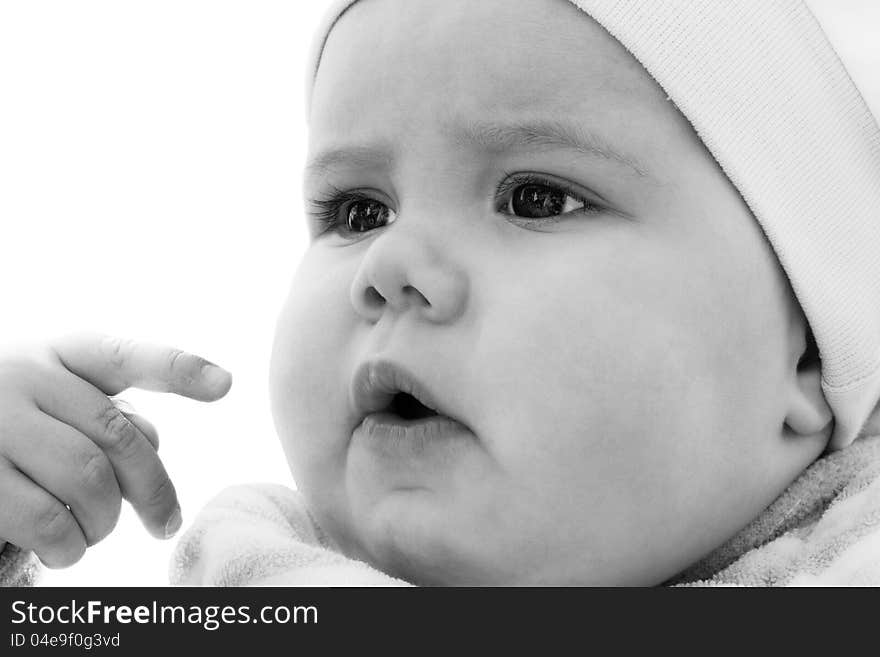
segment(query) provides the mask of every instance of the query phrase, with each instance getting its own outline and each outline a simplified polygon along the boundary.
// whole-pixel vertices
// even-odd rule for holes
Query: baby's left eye
[[[508,204],[510,213],[519,216],[529,218],[541,218],[559,215],[584,207],[585,203],[570,196],[562,190],[545,185],[527,184],[516,187]]]
[[[571,213],[580,213],[591,214],[601,210],[596,205],[585,199],[572,190],[548,180],[534,179],[530,176],[525,179],[504,181],[499,189],[500,204],[497,211],[520,218],[537,220],[553,218]]]

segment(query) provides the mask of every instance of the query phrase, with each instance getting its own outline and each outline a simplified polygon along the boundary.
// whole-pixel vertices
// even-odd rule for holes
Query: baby
[[[619,2],[612,0],[422,0],[348,0],[334,9],[317,43],[309,100],[310,142],[304,185],[311,242],[280,315],[271,362],[272,413],[299,492],[272,485],[227,490],[202,512],[180,542],[171,572],[173,583],[254,584],[652,585],[667,582],[740,583],[880,583],[880,447],[872,412],[880,394],[880,222],[880,132],[808,10],[797,0],[769,3]],[[0,471],[0,527],[9,581],[22,581],[31,549],[49,566],[67,566],[112,529],[121,496],[131,500],[155,535],[171,534],[181,524],[172,487],[155,454],[155,432],[147,421],[107,399],[132,384],[215,400],[230,387],[229,375],[185,353],[81,335],[0,363],[0,447],[9,467]]]

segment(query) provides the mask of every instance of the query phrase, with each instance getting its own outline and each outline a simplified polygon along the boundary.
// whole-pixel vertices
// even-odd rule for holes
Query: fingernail
[[[228,383],[231,378],[231,374],[224,369],[211,363],[203,368],[203,376],[205,383],[213,387],[219,387]]]
[[[182,523],[182,517],[180,507],[178,506],[167,521],[164,534],[166,539],[173,537],[181,527]]]

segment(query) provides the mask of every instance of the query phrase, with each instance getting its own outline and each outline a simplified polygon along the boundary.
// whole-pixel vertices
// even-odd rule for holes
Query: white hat
[[[809,322],[820,353],[823,391],[836,422],[828,448],[844,448],[863,431],[880,432],[880,412],[869,422],[880,398],[880,127],[814,15],[802,0],[650,0],[570,0],[621,42],[661,86],[691,124],[753,212],[776,253]],[[331,7],[315,43],[306,85],[310,92],[326,37],[338,17],[357,0],[340,0]],[[812,0],[819,11],[831,14],[826,0]],[[875,83],[880,78],[868,75],[863,79]]]

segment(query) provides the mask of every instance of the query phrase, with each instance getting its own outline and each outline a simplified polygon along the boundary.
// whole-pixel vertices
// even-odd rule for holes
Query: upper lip
[[[424,405],[442,415],[449,416],[439,405],[433,393],[411,372],[402,366],[389,360],[380,359],[366,361],[357,367],[351,383],[350,394],[351,403],[360,419],[370,414],[389,408],[396,394],[403,392],[411,395]]]

